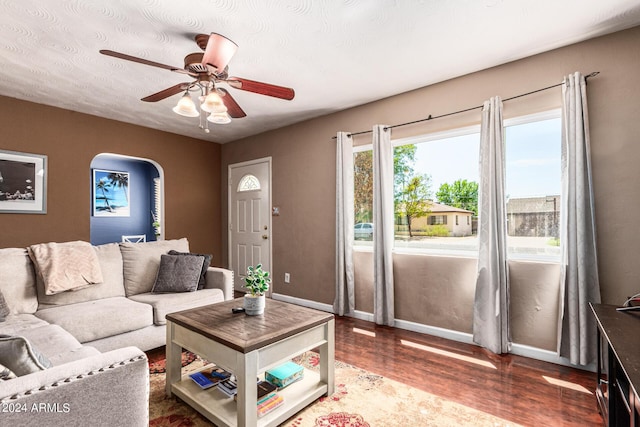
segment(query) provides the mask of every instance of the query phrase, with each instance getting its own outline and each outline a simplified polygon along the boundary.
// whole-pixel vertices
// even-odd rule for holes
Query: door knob
[[[266,240],[267,238],[268,240],[268,235],[264,234],[266,235],[262,235],[262,238]]]

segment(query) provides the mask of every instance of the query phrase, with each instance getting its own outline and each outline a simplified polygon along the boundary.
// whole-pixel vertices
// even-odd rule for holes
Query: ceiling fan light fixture
[[[231,122],[231,118],[229,116],[226,112],[218,112],[212,113],[208,116],[207,120],[215,124],[227,124]]]
[[[176,106],[172,110],[177,114],[187,117],[198,117],[200,114],[196,108],[195,104],[188,93],[189,92],[185,92],[185,93],[178,102]]]
[[[217,33],[211,33],[202,59],[203,64],[209,65],[215,68],[218,74],[222,73],[232,57],[235,53],[238,47],[233,41]]]
[[[214,92],[209,93],[204,100],[201,105],[201,109],[209,113],[213,112],[217,112],[221,111],[219,107],[221,106],[224,107],[223,102],[219,94],[215,90]],[[226,112],[226,106],[224,111]]]

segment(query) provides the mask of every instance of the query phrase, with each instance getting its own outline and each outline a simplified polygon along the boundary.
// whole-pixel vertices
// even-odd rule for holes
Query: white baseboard
[[[475,345],[472,334],[427,325],[409,321],[396,319],[394,325],[397,328],[430,335],[458,342]],[[516,355],[561,365],[596,372],[596,363],[586,366],[577,366],[570,363],[569,359],[561,357],[555,352],[521,344],[513,343],[510,353]],[[333,306],[331,305],[281,294],[272,294],[273,299],[333,313]],[[372,313],[361,311],[356,311],[351,317],[365,321],[374,322],[374,317]]]
[[[569,359],[560,356],[555,352],[521,344],[513,343],[511,349],[511,354],[522,356],[534,359],[583,370],[594,372],[596,372],[596,362],[586,366],[578,366],[571,363]]]
[[[333,306],[329,304],[320,303],[315,301],[303,299],[282,294],[272,293],[272,299],[294,304],[327,312],[334,313]]]

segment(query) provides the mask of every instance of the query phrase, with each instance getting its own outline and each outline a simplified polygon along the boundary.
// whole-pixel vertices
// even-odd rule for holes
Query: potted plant
[[[265,306],[265,294],[269,288],[269,283],[271,282],[270,273],[262,269],[262,264],[259,264],[254,267],[249,266],[247,270],[247,274],[244,279],[245,283],[245,288],[249,289],[249,293],[245,294],[244,303],[245,313],[249,315],[258,315],[263,314]]]

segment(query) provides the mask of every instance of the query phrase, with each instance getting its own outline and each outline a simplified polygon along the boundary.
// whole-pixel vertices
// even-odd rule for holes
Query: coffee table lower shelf
[[[212,388],[203,390],[186,375],[179,382],[172,384],[172,392],[214,423],[220,426],[237,426],[237,402],[232,398],[227,397],[220,391]],[[319,373],[305,369],[304,378],[277,392],[284,398],[284,403],[279,407],[258,419],[257,426],[262,427],[279,425],[320,397],[327,394],[328,387],[326,383],[321,381]]]

